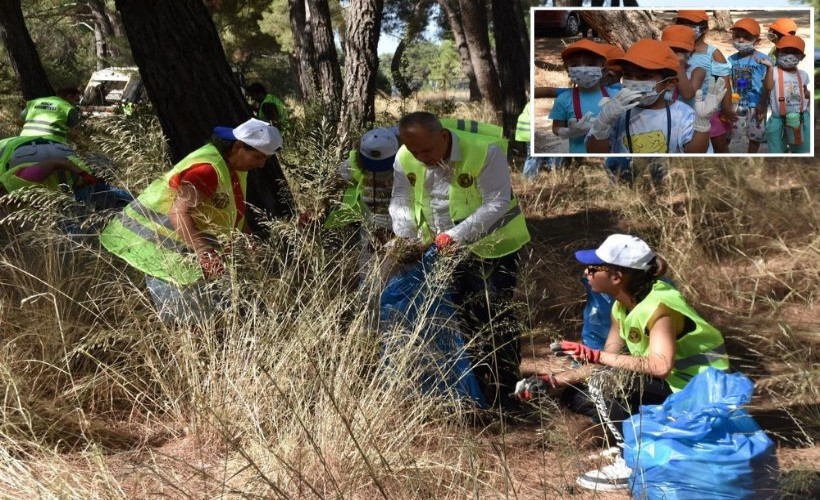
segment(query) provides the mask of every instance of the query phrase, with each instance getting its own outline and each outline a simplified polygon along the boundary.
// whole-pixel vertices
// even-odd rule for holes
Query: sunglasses
[[[586,273],[590,276],[594,276],[595,273],[601,271],[608,271],[609,269],[608,267],[604,266],[591,265],[587,265],[585,269]]]

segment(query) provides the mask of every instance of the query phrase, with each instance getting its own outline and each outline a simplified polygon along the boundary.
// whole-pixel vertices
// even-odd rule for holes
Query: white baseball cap
[[[234,128],[228,127],[218,126],[214,128],[214,134],[218,137],[225,140],[238,140],[269,156],[279,151],[282,147],[283,143],[281,135],[278,129],[264,121],[252,118]]]
[[[651,260],[657,256],[644,241],[634,236],[623,234],[612,234],[596,249],[581,250],[574,253],[576,258],[581,264],[593,265],[609,264],[627,268],[636,269],[645,271],[649,269]]]
[[[365,133],[361,138],[359,151],[361,155],[362,167],[366,170],[373,172],[380,172],[392,169],[395,156],[399,148],[398,140],[395,134],[391,129],[385,128],[376,128]]]

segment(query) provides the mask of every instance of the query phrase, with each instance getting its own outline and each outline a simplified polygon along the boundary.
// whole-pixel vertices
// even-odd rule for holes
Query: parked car
[[[534,12],[533,26],[535,36],[574,36],[584,31],[586,27],[578,11],[562,9],[536,9]]]

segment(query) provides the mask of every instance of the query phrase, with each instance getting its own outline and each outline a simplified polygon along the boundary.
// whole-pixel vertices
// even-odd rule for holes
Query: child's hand
[[[569,119],[567,123],[568,127],[562,127],[557,130],[557,135],[566,139],[585,136],[591,127],[593,120],[593,112],[587,112],[587,114],[583,116],[581,120],[578,120],[574,117]]]
[[[710,118],[719,108],[721,101],[727,90],[725,87],[725,79],[719,78],[710,86],[706,95],[704,96],[702,90],[699,88],[696,94],[695,109],[696,116],[694,129],[699,132],[708,132],[711,127]]]
[[[591,130],[594,137],[599,140],[604,140],[608,139],[612,128],[619,118],[628,110],[639,104],[640,93],[629,89],[624,88],[612,99],[606,97],[602,98],[599,104],[601,111],[591,126]]]
[[[768,57],[761,58],[756,56],[754,59],[756,62],[769,68],[770,68],[774,67],[771,61]]]

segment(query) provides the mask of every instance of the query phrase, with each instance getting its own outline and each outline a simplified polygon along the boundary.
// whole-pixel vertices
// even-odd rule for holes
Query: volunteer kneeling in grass
[[[576,342],[562,341],[552,347],[557,354],[568,354],[587,365],[555,374],[540,374],[519,382],[515,390],[519,398],[527,400],[535,394],[563,386],[575,385],[588,378],[590,396],[619,445],[623,445],[621,430],[623,422],[643,404],[661,404],[670,393],[681,390],[694,376],[710,367],[725,370],[729,367],[723,336],[717,329],[705,321],[684,299],[678,290],[661,278],[666,264],[639,238],[623,234],[613,234],[598,249],[577,251],[576,259],[586,266],[585,274],[593,291],[611,295],[615,300],[612,310],[612,325],[603,351]],[[591,489],[610,490],[626,488],[631,472],[618,452],[614,464],[583,474],[577,481],[580,486]],[[606,376],[604,371],[595,369],[595,364],[641,374],[640,380],[634,380],[626,390],[625,401],[617,403],[611,394],[603,396],[601,385]],[[625,346],[629,354],[621,354]]]
[[[211,306],[205,287],[205,281],[218,277],[224,270],[218,239],[244,227],[246,184],[247,172],[263,166],[269,157],[282,148],[282,141],[279,131],[263,121],[251,119],[235,128],[216,127],[211,142],[193,152],[176,164],[172,170],[156,180],[114,220],[104,230],[99,240],[106,249],[146,274],[146,283],[163,322],[201,320],[210,316]]]

